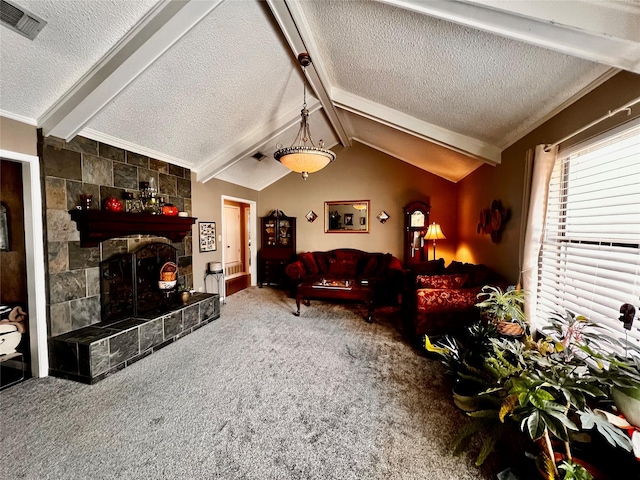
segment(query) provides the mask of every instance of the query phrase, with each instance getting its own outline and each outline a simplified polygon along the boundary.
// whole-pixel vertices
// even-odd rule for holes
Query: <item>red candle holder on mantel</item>
[[[162,206],[162,214],[164,215],[173,216],[177,216],[179,212],[178,208],[175,206],[171,204],[166,204]]]
[[[114,197],[109,197],[104,200],[104,207],[106,211],[121,212],[122,210],[122,204],[119,200]]]

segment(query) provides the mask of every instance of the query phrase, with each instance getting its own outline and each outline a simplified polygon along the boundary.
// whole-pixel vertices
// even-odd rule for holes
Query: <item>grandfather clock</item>
[[[425,243],[424,237],[427,231],[429,224],[429,217],[430,205],[420,201],[414,201],[404,207],[405,224],[404,225],[404,264],[408,267],[414,264],[427,261],[427,250],[428,246]]]

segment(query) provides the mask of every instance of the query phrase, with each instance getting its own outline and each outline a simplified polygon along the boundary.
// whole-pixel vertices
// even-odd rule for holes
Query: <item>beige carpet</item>
[[[294,302],[276,289],[251,287],[228,298],[220,319],[91,387],[57,378],[33,379],[1,392],[0,478],[113,479],[408,479],[471,480],[495,478],[475,468],[471,456],[451,457],[450,441],[466,419],[452,404],[441,365],[419,355],[401,338],[397,311],[382,309],[371,325],[364,322],[364,306],[314,302],[297,317],[293,316]]]

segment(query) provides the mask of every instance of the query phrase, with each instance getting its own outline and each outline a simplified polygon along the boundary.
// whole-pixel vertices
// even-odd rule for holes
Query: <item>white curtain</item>
[[[531,179],[530,195],[528,205],[528,213],[526,217],[526,229],[523,239],[521,266],[521,273],[522,285],[526,293],[525,313],[535,330],[536,325],[535,316],[535,308],[537,297],[538,260],[544,232],[544,228],[547,206],[548,189],[551,176],[557,156],[558,147],[552,147],[549,152],[545,151],[546,145],[538,145],[535,149]]]

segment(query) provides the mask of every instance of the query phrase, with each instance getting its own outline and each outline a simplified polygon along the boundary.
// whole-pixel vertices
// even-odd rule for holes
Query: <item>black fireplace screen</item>
[[[173,296],[159,288],[160,272],[162,266],[169,262],[177,263],[177,251],[173,246],[163,243],[150,243],[132,253],[118,254],[100,263],[101,285],[101,303],[102,321],[111,321],[143,315],[151,312],[160,313],[170,308],[174,300]]]

